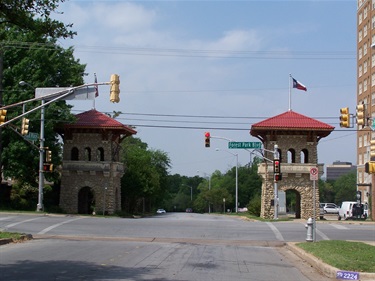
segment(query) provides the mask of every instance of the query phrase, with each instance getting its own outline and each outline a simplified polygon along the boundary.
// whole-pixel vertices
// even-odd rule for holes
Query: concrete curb
[[[300,242],[288,242],[286,245],[287,248],[302,259],[304,260],[319,271],[323,273],[326,277],[332,278],[336,278],[336,276],[337,272],[341,270],[339,269],[334,267],[327,264],[326,264],[319,259],[312,255],[306,252],[302,249],[295,245]],[[359,280],[366,281],[374,281],[375,279],[375,273],[359,272]]]
[[[0,246],[3,245],[11,243],[23,242],[24,241],[33,239],[33,236],[30,234],[25,234],[20,237],[20,239],[15,239],[17,240],[10,238],[6,238],[0,239]]]

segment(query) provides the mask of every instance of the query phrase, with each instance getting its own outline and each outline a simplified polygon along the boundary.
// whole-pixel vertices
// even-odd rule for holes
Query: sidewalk
[[[286,247],[295,254],[308,263],[313,267],[324,274],[326,276],[330,278],[336,278],[337,274],[337,272],[342,270],[326,264],[319,259],[303,250],[297,246],[295,245],[300,242],[288,242],[287,244],[286,242]],[[375,279],[375,273],[369,273],[359,272],[359,279],[356,280],[367,281],[374,281]],[[371,242],[363,241],[363,243],[366,243],[375,246],[375,241]]]

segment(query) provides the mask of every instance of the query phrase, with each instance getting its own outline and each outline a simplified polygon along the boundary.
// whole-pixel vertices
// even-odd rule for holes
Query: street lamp
[[[207,175],[209,186],[208,184],[209,191],[211,188],[211,175],[209,175],[208,177]],[[209,214],[211,212],[210,203],[211,202],[208,202],[209,208]],[[198,175],[200,172],[198,169],[197,171]],[[205,178],[207,174],[205,173],[203,173],[205,176]]]
[[[235,193],[236,193],[235,196],[235,212],[238,213],[238,154],[235,154],[230,152],[226,150],[221,150],[223,151],[228,153],[236,157],[236,185],[235,190],[236,188]],[[217,148],[216,151],[220,151],[220,149]]]
[[[191,202],[192,200],[192,191],[193,187],[185,184],[181,184],[188,187],[191,189]]]

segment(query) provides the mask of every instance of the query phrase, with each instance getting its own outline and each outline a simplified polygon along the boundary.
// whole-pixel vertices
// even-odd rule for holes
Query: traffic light
[[[53,172],[53,164],[45,163],[43,165],[43,171],[46,172]]]
[[[375,140],[370,140],[370,161],[375,161]]]
[[[51,161],[52,163],[52,151],[48,150],[46,152],[46,162],[50,163]]]
[[[349,108],[347,107],[344,108],[341,108],[340,111],[341,116],[340,117],[340,127],[350,128],[350,117]]]
[[[280,160],[278,159],[274,159],[273,163],[274,173],[275,175],[279,175],[280,173]]]
[[[371,162],[366,162],[365,165],[365,172],[369,174],[375,174],[375,161],[369,161]]]
[[[120,87],[119,89],[120,82],[119,75],[115,74],[112,74],[110,80],[110,102],[117,103],[120,101],[119,95],[120,93]]]
[[[28,134],[29,130],[29,119],[25,118],[22,118],[21,133],[24,136]]]
[[[281,173],[279,174],[275,174],[275,181],[279,181],[282,180],[282,174]]]
[[[205,132],[205,147],[210,147],[210,133],[209,132]]]
[[[357,104],[356,111],[357,125],[362,127],[366,126],[366,108],[365,104],[359,104],[358,106]]]
[[[6,120],[6,118],[7,110],[3,110],[5,109],[1,110],[0,111],[0,125],[3,124]]]

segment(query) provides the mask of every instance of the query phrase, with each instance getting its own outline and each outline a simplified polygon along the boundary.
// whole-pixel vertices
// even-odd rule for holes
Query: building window
[[[362,75],[362,65],[359,65],[358,73],[358,77],[361,77]]]
[[[366,60],[363,65],[363,73],[367,73],[368,63],[368,61]]]
[[[301,155],[301,163],[309,163],[309,156],[308,151],[307,149],[303,149],[301,152],[300,157]]]
[[[358,147],[361,148],[362,146],[362,136],[359,136],[358,139]]]
[[[97,149],[97,161],[104,161],[104,149],[101,147]]]
[[[362,40],[362,31],[359,31],[358,38],[358,42],[361,42]]]
[[[367,35],[367,24],[366,24],[363,29],[364,35],[362,36],[366,37]]]
[[[91,148],[87,147],[85,149],[85,161],[91,161]]]
[[[359,154],[358,157],[358,165],[361,165],[362,163],[362,154]]]
[[[366,19],[367,17],[367,12],[368,8],[366,6],[364,9],[364,14],[363,18]]]
[[[372,54],[372,58],[371,67],[374,67],[375,65],[375,54]]]
[[[288,158],[288,163],[296,163],[296,160],[295,155],[296,157],[295,152],[295,150],[293,149],[289,149],[287,153],[288,155],[287,154]]]
[[[361,95],[362,93],[362,83],[359,83],[358,88],[358,94]]]
[[[365,79],[363,83],[363,91],[367,91],[367,86],[368,82],[367,84],[367,79]]]
[[[78,161],[79,159],[79,151],[77,147],[73,147],[71,151],[71,160],[74,161]]]
[[[361,12],[358,16],[358,21],[360,25],[362,22],[362,14]]]
[[[363,55],[366,56],[367,54],[367,44],[366,42],[363,46]]]

